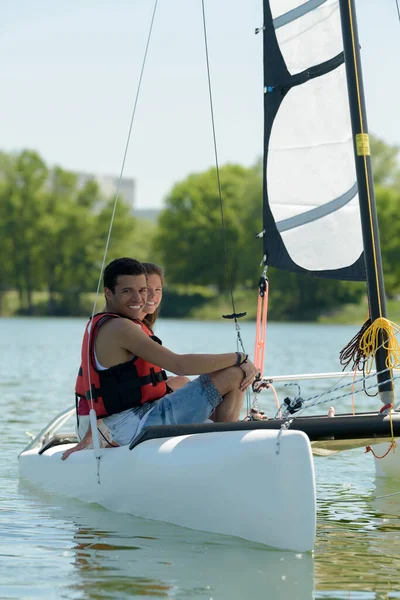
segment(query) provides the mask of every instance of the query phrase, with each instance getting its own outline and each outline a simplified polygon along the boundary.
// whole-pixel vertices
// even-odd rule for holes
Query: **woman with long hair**
[[[152,331],[159,314],[164,282],[164,272],[162,267],[154,263],[146,262],[142,263],[146,270],[147,288],[147,302],[141,319]],[[168,388],[172,391],[175,391],[190,381],[188,377],[182,376],[173,376],[168,378],[167,383]]]
[[[142,320],[152,331],[155,323],[159,315],[164,283],[164,269],[155,263],[147,262],[142,263],[146,270],[147,290],[147,302],[144,309]]]

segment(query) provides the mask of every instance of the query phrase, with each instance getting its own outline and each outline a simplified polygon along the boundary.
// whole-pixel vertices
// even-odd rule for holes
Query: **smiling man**
[[[107,310],[94,316],[87,325],[82,346],[82,360],[76,387],[78,414],[82,414],[82,408],[92,404],[97,415],[109,429],[113,440],[120,445],[128,444],[144,425],[199,423],[206,421],[213,412],[215,421],[238,421],[243,401],[244,391],[253,381],[257,373],[254,366],[243,353],[235,352],[223,354],[177,354],[164,347],[140,319],[147,297],[146,271],[142,264],[132,258],[120,258],[111,262],[104,270],[104,291]],[[201,375],[175,392],[167,394],[165,369],[179,375]]]

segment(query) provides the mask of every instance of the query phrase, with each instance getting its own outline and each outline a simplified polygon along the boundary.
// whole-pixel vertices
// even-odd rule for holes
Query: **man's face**
[[[107,302],[107,309],[132,319],[139,319],[147,300],[147,284],[145,274],[141,275],[122,275],[118,276],[114,291],[114,294],[110,288],[105,288],[105,294]]]

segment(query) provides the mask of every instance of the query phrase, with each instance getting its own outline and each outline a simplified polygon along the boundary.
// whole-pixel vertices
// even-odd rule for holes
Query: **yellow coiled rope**
[[[368,375],[371,371],[376,353],[381,344],[387,350],[386,365],[388,369],[396,368],[400,363],[400,346],[396,335],[400,333],[400,327],[386,318],[380,317],[373,321],[363,333],[359,342],[359,348],[360,352],[365,358],[365,368]]]

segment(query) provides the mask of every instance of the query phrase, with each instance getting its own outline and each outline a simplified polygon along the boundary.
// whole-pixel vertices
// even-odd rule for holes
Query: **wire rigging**
[[[124,171],[128,151],[140,92],[143,76],[145,66],[151,37],[154,23],[158,0],[155,0],[148,34],[138,83],[134,105],[132,112],[129,128],[122,161],[113,208],[103,258],[99,276],[97,288],[91,316],[91,321],[95,313],[103,274],[113,225],[120,192],[121,183]],[[92,412],[94,409],[92,390],[92,386],[89,369],[88,373],[90,396],[90,406]],[[95,438],[98,442],[98,429],[95,433],[92,426],[93,443],[95,447]],[[88,364],[90,364],[90,346],[88,343],[88,354],[87,356]]]
[[[118,201],[120,192],[121,183],[124,171],[128,151],[139,97],[148,51],[154,23],[158,0],[155,0],[150,26],[141,68],[134,105],[132,112],[125,148],[118,181],[116,194],[106,243],[98,282],[92,314],[92,319],[95,312],[98,297],[103,273],[109,245],[114,220]]]
[[[219,199],[221,219],[222,232],[224,251],[224,261],[227,274],[233,313],[232,315],[224,315],[225,318],[230,318],[234,320],[236,326],[238,347],[241,346],[243,353],[245,351],[242,339],[240,333],[240,328],[236,320],[247,313],[236,313],[231,273],[228,260],[225,221],[222,194],[217,144],[212,89],[210,68],[206,19],[204,0],[202,0],[202,7],[203,27],[205,50],[206,66],[207,70],[208,88],[210,107],[214,152]]]
[[[400,15],[399,0],[395,0],[397,11],[399,21],[400,23]]]

